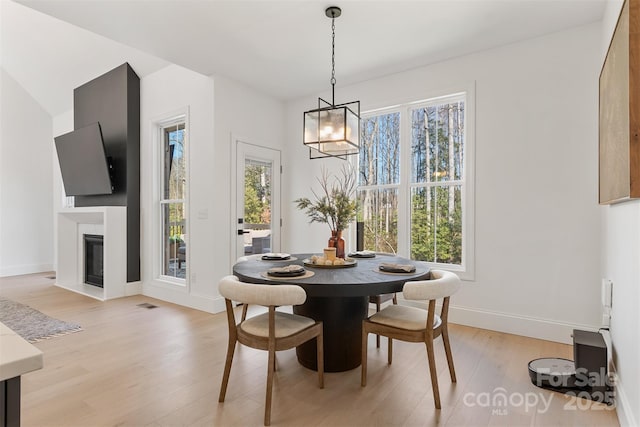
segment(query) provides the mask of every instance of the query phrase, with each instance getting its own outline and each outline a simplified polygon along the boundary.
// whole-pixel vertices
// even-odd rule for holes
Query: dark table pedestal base
[[[324,342],[324,372],[342,372],[357,368],[361,363],[361,343],[362,321],[368,316],[368,296],[362,297],[341,297],[337,298],[323,297],[308,297],[305,303],[294,307],[294,313],[308,317],[323,322]],[[312,340],[296,348],[298,362],[310,369],[317,370],[316,349],[316,341]]]

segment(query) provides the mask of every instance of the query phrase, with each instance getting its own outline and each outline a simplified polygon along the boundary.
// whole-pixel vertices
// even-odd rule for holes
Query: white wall
[[[206,77],[174,64],[142,79],[141,84],[141,165],[142,277],[144,294],[200,309],[215,312],[224,310],[224,303],[217,293],[217,282],[231,272],[230,235],[231,219],[230,214],[231,134],[243,136],[245,140],[278,149],[282,141],[283,107],[280,103],[222,76]],[[152,122],[162,116],[187,107],[189,111],[189,133],[188,270],[190,275],[186,289],[180,289],[155,279],[153,269],[153,261],[156,232],[152,218],[154,214],[153,174]]]
[[[209,280],[212,275],[213,259],[214,225],[211,215],[202,219],[196,214],[202,211],[211,212],[215,202],[210,196],[210,188],[213,181],[213,79],[175,65],[171,65],[142,79],[141,84],[141,273],[144,294],[200,309],[212,310],[216,294]],[[154,137],[157,120],[167,120],[169,115],[189,109],[187,150],[188,154],[188,208],[187,215],[188,271],[190,275],[187,287],[172,285],[157,279],[160,263],[156,246],[160,245],[158,197],[156,182],[156,172],[160,162],[153,148],[154,143],[162,143]]]
[[[476,81],[476,210],[475,223],[476,256],[475,281],[466,283],[452,303],[452,320],[458,323],[569,343],[572,328],[598,328],[600,319],[600,210],[597,204],[597,82],[600,64],[600,23],[578,28],[486,51],[347,87],[336,87],[337,103],[360,99],[363,111],[412,100],[420,100],[448,89],[459,90]],[[285,200],[307,195],[322,164],[339,165],[340,161],[308,160],[307,150],[302,146],[302,113],[317,104],[312,96],[287,104],[286,135],[289,155],[285,161]],[[291,225],[285,233],[283,250],[290,252],[319,250],[325,244],[328,232],[322,225],[309,226],[303,213],[291,208],[286,223]]]
[[[52,219],[53,227],[53,236],[54,268],[57,272],[58,259],[57,240],[58,236],[57,223],[58,217],[57,213],[63,208],[68,206],[64,205],[63,201],[64,197],[64,188],[58,159],[56,150],[54,148],[52,159],[52,169],[53,215]],[[73,121],[73,110],[71,110],[53,117],[53,137],[55,137],[70,132],[74,130]]]
[[[219,233],[218,240],[220,244],[215,246],[215,258],[221,262],[220,267],[227,266],[223,270],[227,275],[231,272],[230,268],[235,262],[236,254],[232,252],[234,248],[230,239],[237,227],[231,216],[235,214],[234,199],[231,192],[231,177],[235,170],[232,164],[232,152],[235,148],[235,139],[276,150],[282,150],[284,143],[284,104],[269,96],[260,93],[225,76],[215,75],[215,156],[216,160],[215,177],[215,184],[211,189],[213,197],[216,201],[224,201],[215,212],[216,223],[220,224]],[[287,201],[283,198],[281,203],[286,211]]]
[[[1,68],[0,145],[0,276],[8,276],[53,270],[53,202],[51,182],[53,149],[52,128],[52,120],[50,116],[5,70]]]
[[[611,324],[611,333],[614,362],[619,379],[617,390],[618,396],[618,414],[622,425],[637,425],[640,420],[640,316],[638,307],[640,307],[640,201],[636,200],[619,204],[601,207],[603,215],[602,232],[604,249],[602,260],[603,277],[613,280],[613,298]],[[608,2],[603,22],[601,52],[601,63],[603,62],[622,6],[622,0]]]

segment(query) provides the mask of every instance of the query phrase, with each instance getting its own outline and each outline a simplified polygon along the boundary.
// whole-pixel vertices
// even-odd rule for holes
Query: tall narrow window
[[[465,158],[472,147],[467,133],[468,121],[468,92],[403,105],[363,115],[361,130],[361,147],[359,157],[359,179],[358,196],[360,208],[358,220],[365,223],[364,248],[371,250],[397,253],[462,273],[469,278],[473,275],[473,213],[472,164]]]
[[[410,232],[411,258],[435,263],[461,265],[463,250],[463,229],[462,225],[463,207],[462,194],[464,183],[464,98],[459,97],[410,109],[411,118],[412,142],[410,196],[411,227]]]
[[[187,277],[187,240],[186,207],[187,181],[186,146],[187,142],[184,117],[162,126],[162,181],[160,203],[160,213],[162,232],[161,244],[162,262],[161,275],[183,280]]]
[[[360,209],[359,220],[364,222],[364,247],[371,250],[394,253],[398,252],[398,196],[400,184],[400,112],[389,112],[383,114],[367,117],[361,120],[361,145],[359,161],[359,177],[358,198]]]

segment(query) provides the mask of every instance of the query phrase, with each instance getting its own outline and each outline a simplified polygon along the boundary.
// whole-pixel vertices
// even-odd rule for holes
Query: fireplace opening
[[[87,284],[103,288],[103,235],[96,235],[84,234],[84,282]]]

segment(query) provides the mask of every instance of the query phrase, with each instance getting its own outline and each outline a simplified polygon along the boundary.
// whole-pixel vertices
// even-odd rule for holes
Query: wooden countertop
[[[43,368],[43,353],[37,348],[29,343],[8,327],[0,322],[0,381],[4,381],[12,378],[17,377],[29,372]]]

